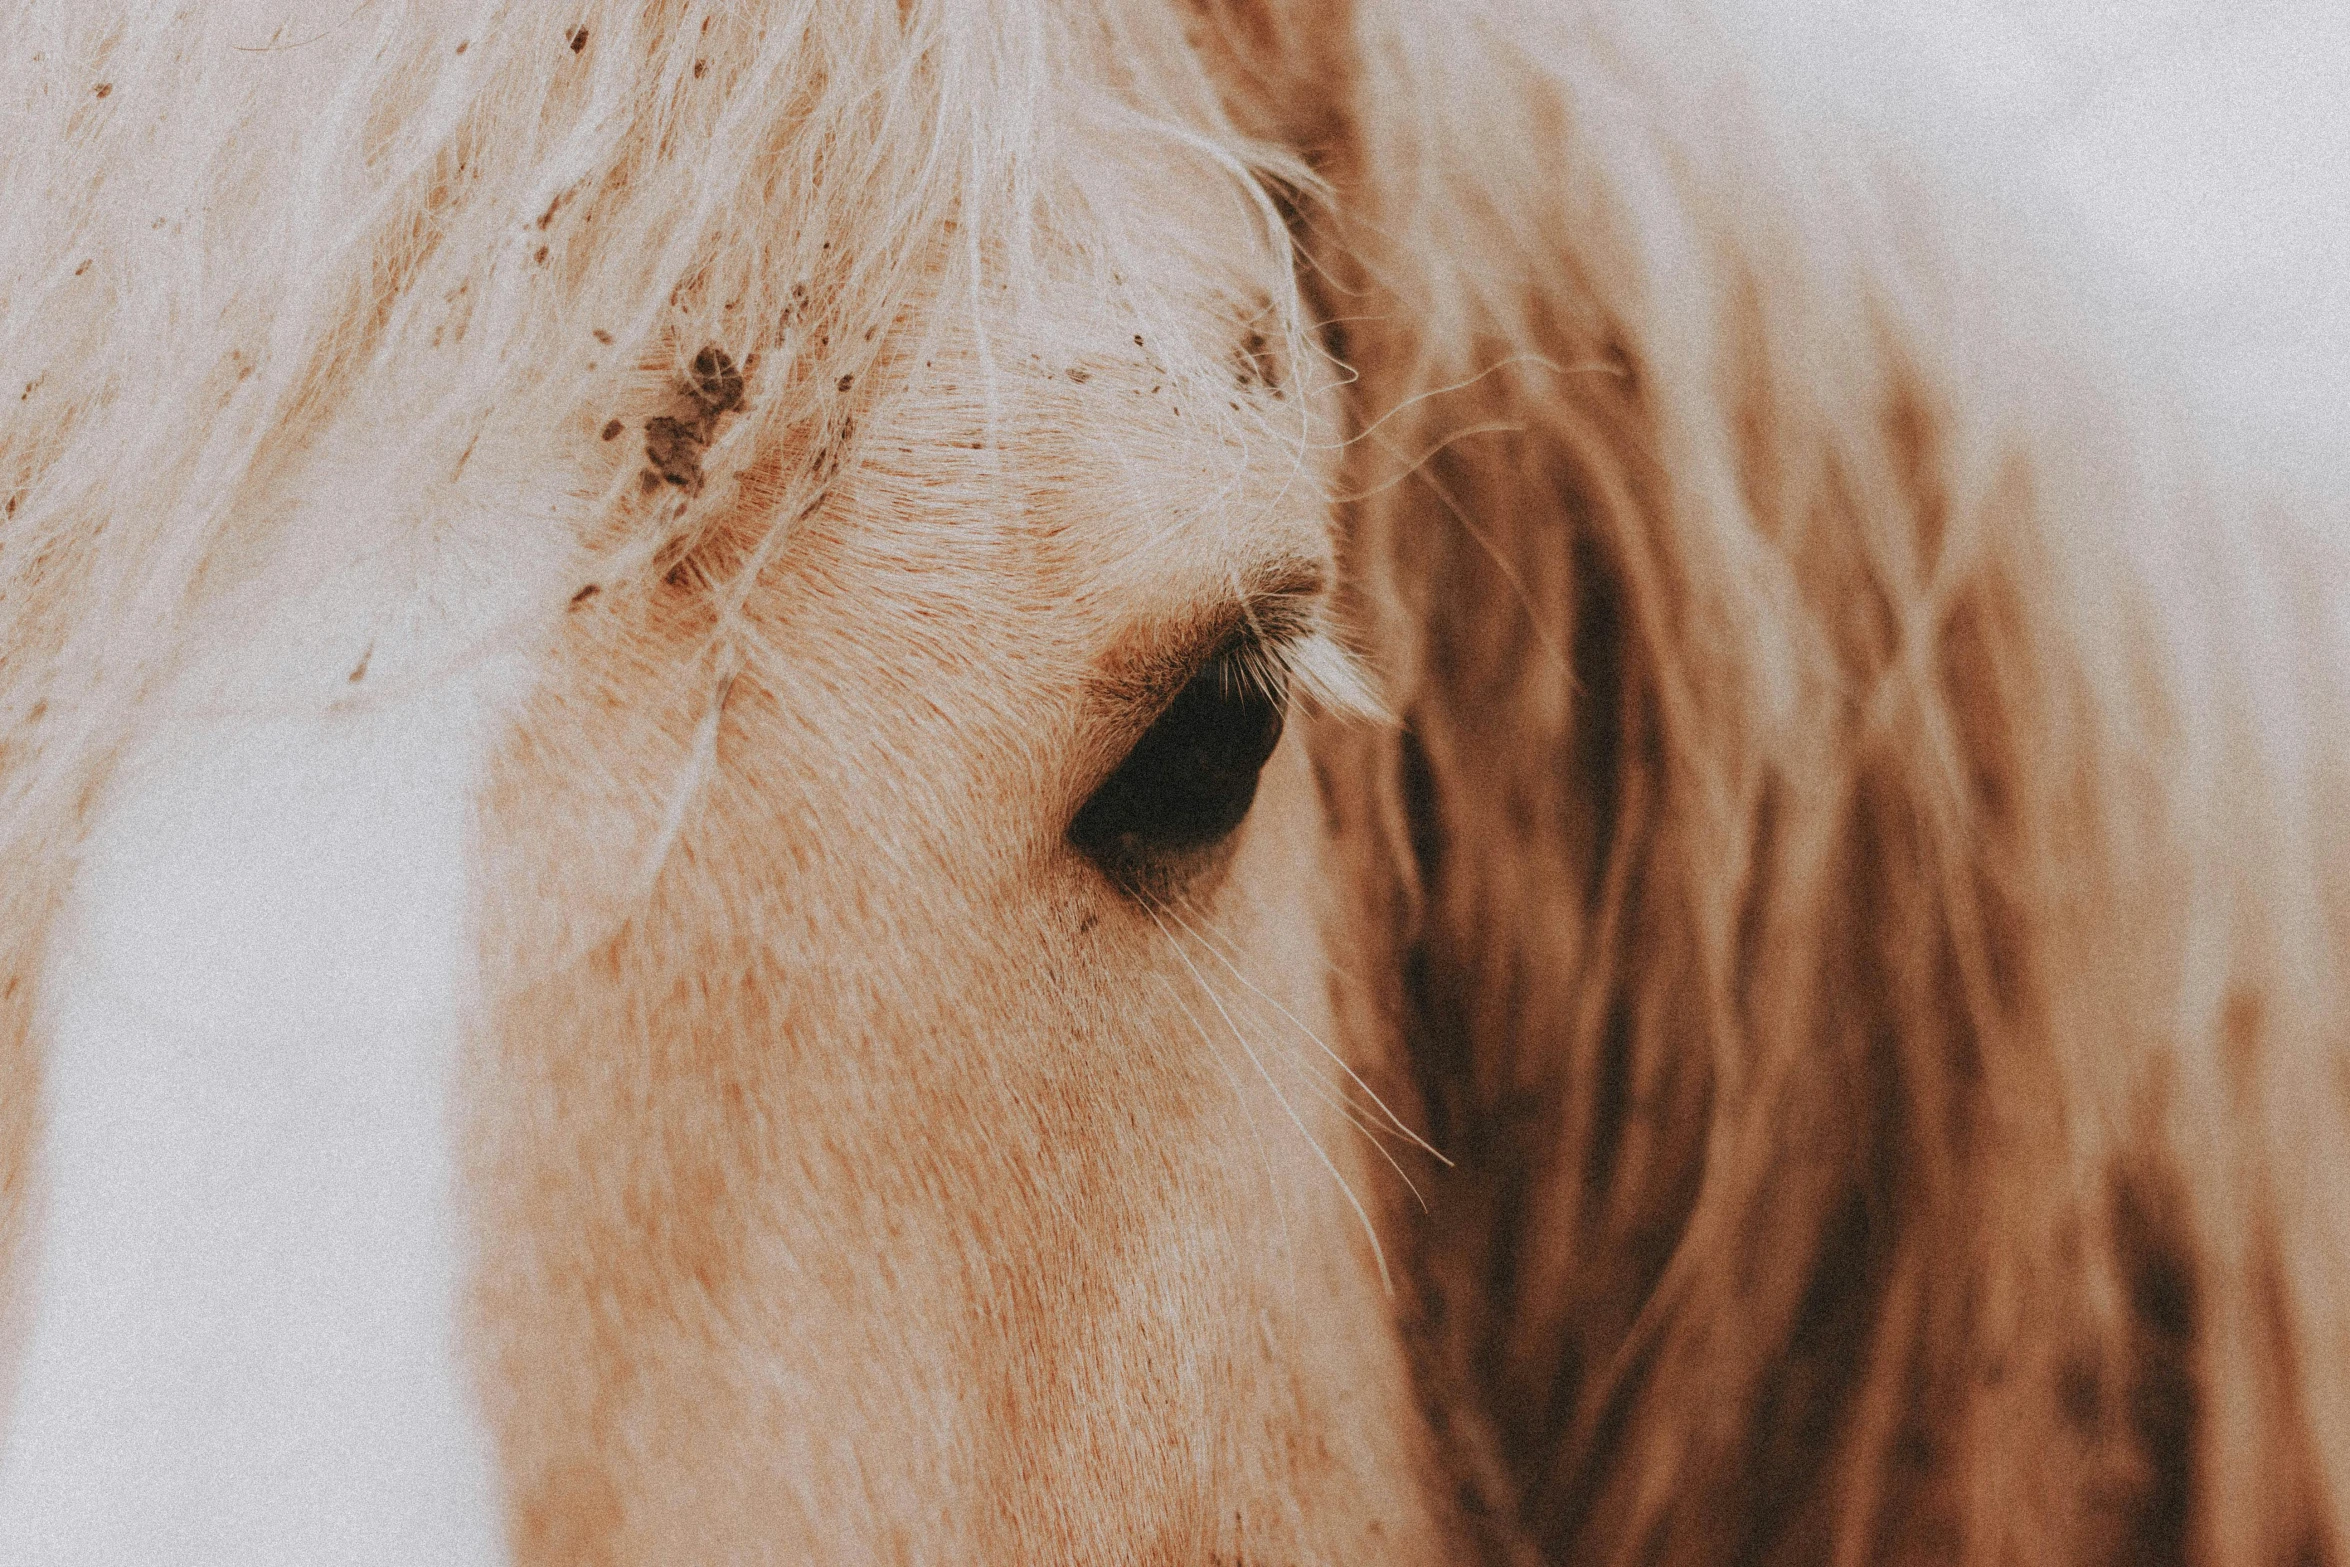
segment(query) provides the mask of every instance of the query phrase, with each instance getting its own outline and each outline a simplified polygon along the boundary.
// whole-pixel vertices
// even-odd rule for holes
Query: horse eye
[[[1070,842],[1118,880],[1130,880],[1160,863],[1219,844],[1243,821],[1254,799],[1260,771],[1282,735],[1287,692],[1282,674],[1263,650],[1251,645],[1216,655],[1191,678],[1114,771],[1081,808],[1068,831]]]

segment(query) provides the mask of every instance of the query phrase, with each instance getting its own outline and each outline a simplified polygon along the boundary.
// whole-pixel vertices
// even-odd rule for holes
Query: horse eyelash
[[[1256,634],[1244,637],[1214,662],[1218,678],[1229,689],[1241,684],[1251,685],[1269,699],[1279,701],[1285,694],[1304,697],[1319,712],[1338,718],[1385,724],[1394,722],[1361,661],[1324,628],[1315,626],[1298,633],[1284,634],[1284,627],[1264,625],[1260,619]]]

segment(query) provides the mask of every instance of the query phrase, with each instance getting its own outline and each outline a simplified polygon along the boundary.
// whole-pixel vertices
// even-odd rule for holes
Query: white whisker
[[[1171,1002],[1197,1032],[1233,1093],[1235,1100],[1245,1108],[1251,1103],[1236,1074],[1202,1022],[1182,1000],[1175,986],[1163,973],[1154,976],[1168,995]],[[1282,1235],[1285,1255],[1295,1257],[1295,1249],[1280,1183],[1276,1177],[1260,1134],[1256,1139],[1258,1160]],[[1251,1114],[1251,1126],[1255,1128],[1255,1117]]]
[[[1367,1118],[1349,1098],[1300,1064],[1293,1061],[1299,1072],[1299,1080],[1318,1101],[1339,1115],[1364,1138],[1396,1174],[1424,1212],[1431,1211],[1425,1196],[1382,1141],[1382,1128]]]
[[[1396,1133],[1450,1169],[1455,1163],[1402,1121],[1385,1101],[1335,1049],[1272,996],[1248,978],[1213,940],[1213,933],[1194,926],[1170,905],[1166,911],[1189,933],[1195,936],[1240,983],[1264,1001],[1307,1038],[1344,1073],[1366,1095]]]
[[[1152,908],[1145,904],[1145,910],[1166,937],[1170,947],[1192,975],[1224,1021],[1277,1102],[1338,1185],[1369,1241],[1385,1294],[1394,1295],[1394,1283],[1377,1230],[1353,1188],[1275,1082],[1261,1058],[1203,976]]]

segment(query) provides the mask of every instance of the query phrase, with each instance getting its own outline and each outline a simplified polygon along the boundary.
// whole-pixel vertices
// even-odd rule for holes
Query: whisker
[[[1315,1044],[1368,1098],[1395,1131],[1448,1168],[1455,1168],[1455,1163],[1400,1119],[1381,1097],[1338,1052],[1276,999],[1249,979],[1217,945],[1211,934],[1191,925],[1173,906],[1166,911],[1189,933],[1195,936],[1240,983],[1264,1001]]]
[[[1362,1135],[1396,1174],[1424,1212],[1432,1212],[1425,1196],[1383,1142],[1381,1128],[1366,1118],[1358,1106],[1340,1092],[1301,1065],[1299,1069],[1301,1083],[1323,1104],[1344,1118],[1351,1127]]]
[[[1283,1111],[1336,1182],[1363,1229],[1371,1247],[1385,1293],[1392,1297],[1395,1292],[1391,1271],[1375,1227],[1356,1193],[1269,1073],[1257,1051],[1251,1046],[1218,997],[1155,911],[1145,904],[1146,911],[1222,1018]]]
[[[1410,460],[1401,464],[1391,476],[1365,488],[1349,492],[1334,492],[1331,497],[1332,502],[1342,505],[1356,504],[1376,497],[1403,484],[1441,452],[1462,440],[1488,433],[1522,434],[1530,427],[1522,420],[1494,420],[1471,425],[1447,433]]]
[[[639,896],[631,902],[643,902],[675,848],[690,815],[716,771],[718,734],[725,708],[739,674],[738,660],[725,658],[716,672],[709,701],[695,731],[687,766],[673,786],[657,836],[648,845],[638,870]]]
[[[1574,664],[1549,627],[1548,621],[1519,568],[1477,523],[1438,478],[1424,466],[1407,468],[1405,476],[1422,482],[1450,516],[1479,547],[1507,580],[1524,616],[1527,629],[1549,661],[1576,687]]]
[[[1171,1001],[1199,1035],[1233,1092],[1236,1101],[1246,1107],[1252,1102],[1242,1088],[1238,1077],[1204,1025],[1182,999],[1173,983],[1162,974],[1155,976]],[[1285,1254],[1293,1259],[1296,1254],[1286,1205],[1283,1201],[1280,1183],[1276,1177],[1261,1134],[1255,1139],[1258,1161],[1281,1228]],[[1250,1114],[1251,1126],[1255,1130],[1255,1116]]]

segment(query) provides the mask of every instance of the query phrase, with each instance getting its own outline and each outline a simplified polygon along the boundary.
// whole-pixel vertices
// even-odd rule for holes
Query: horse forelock
[[[227,7],[134,24],[46,15],[9,67],[33,133],[12,138],[8,356],[18,407],[5,435],[6,544],[42,574],[4,604],[8,715],[43,727],[9,784],[12,806],[64,796],[180,638],[193,603],[285,551],[285,496],[321,482],[319,448],[337,427],[400,427],[400,451],[378,451],[377,525],[554,507],[592,548],[613,547],[613,518],[648,474],[695,500],[718,467],[749,458],[755,433],[796,430],[805,486],[845,421],[846,391],[938,318],[995,316],[994,295],[1030,298],[1049,266],[1088,265],[1146,321],[1177,257],[1114,233],[1088,207],[1138,171],[1086,168],[1104,129],[1248,180],[1268,153],[1233,138],[1174,31],[1042,7],[788,7],[749,18],[730,6],[614,6],[545,25],[527,13],[407,10],[312,28],[264,7]],[[699,358],[742,374],[736,402],[714,428],[647,442],[643,419],[675,414]],[[1277,334],[1296,326],[1279,253],[1249,287]],[[631,413],[622,447],[643,462],[580,462],[613,416]],[[490,523],[439,529],[459,552]]]

